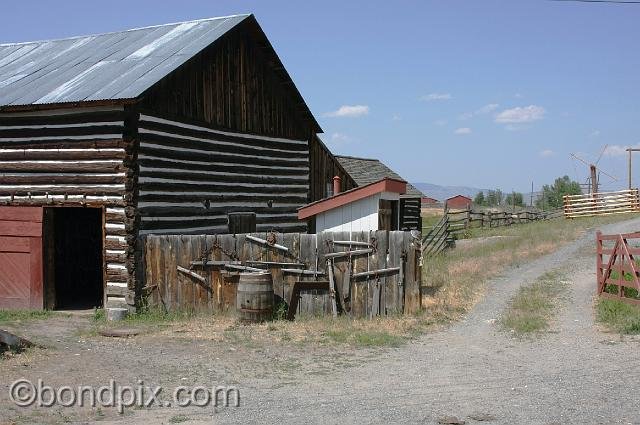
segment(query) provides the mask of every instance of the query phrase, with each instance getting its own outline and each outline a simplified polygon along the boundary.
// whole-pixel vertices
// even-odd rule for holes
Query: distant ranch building
[[[433,208],[438,206],[442,206],[442,203],[438,200],[434,198],[426,196],[421,197],[421,204],[422,208]]]
[[[470,208],[472,203],[472,199],[466,196],[462,195],[457,195],[447,199],[445,202],[445,207],[452,209],[465,209]]]
[[[322,131],[253,15],[241,15],[150,27],[86,37],[0,45],[0,308],[85,308],[97,306],[132,306],[140,289],[143,256],[141,234],[208,234],[257,231],[309,232],[309,222],[298,220],[297,208],[330,195],[326,191],[334,176],[340,176],[342,192],[357,186],[316,135]]]

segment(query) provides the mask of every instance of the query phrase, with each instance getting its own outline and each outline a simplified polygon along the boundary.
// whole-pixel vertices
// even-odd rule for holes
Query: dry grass
[[[257,324],[241,324],[231,315],[206,316],[173,323],[159,332],[161,336],[179,335],[184,338],[207,341],[240,343],[255,346],[274,344],[311,346],[316,345],[345,345],[357,347],[397,346],[421,333],[432,324],[422,316],[401,316],[382,318],[371,320],[353,320],[346,317],[339,317],[335,319],[328,317],[298,319],[293,322],[281,320]]]
[[[425,259],[423,269],[423,285],[431,287],[432,296],[423,297],[423,306],[427,317],[435,321],[452,321],[457,319],[479,301],[485,292],[485,284],[489,279],[498,275],[506,268],[529,261],[552,252],[564,244],[576,239],[587,230],[601,225],[633,218],[635,214],[567,220],[559,219],[485,230],[473,229],[477,237],[510,236],[486,243],[470,244],[447,252],[435,258]]]
[[[531,284],[521,287],[518,292],[510,302],[507,309],[500,319],[500,323],[503,329],[511,332],[518,337],[534,334],[538,334],[548,329],[554,313],[560,304],[561,299],[568,286],[568,281],[562,279],[562,274],[558,271],[552,271],[545,274]]]
[[[611,218],[603,220],[584,219],[570,221],[558,220],[491,230],[486,236],[501,234],[512,237],[500,238],[488,244],[472,244],[462,248],[458,248],[436,258],[425,261],[423,269],[423,283],[438,289],[433,296],[423,297],[423,312],[414,316],[392,316],[370,320],[362,319],[354,320],[344,317],[297,318],[295,322],[279,320],[261,324],[241,325],[233,315],[211,315],[180,313],[164,314],[158,311],[136,315],[117,325],[106,323],[100,311],[96,313],[94,329],[116,326],[140,327],[157,335],[190,339],[247,345],[256,347],[274,345],[308,347],[318,346],[373,347],[397,346],[429,330],[458,318],[478,301],[484,292],[484,282],[500,273],[506,268],[551,252],[564,242],[574,239],[594,225],[615,221]],[[630,217],[616,217],[621,221]]]

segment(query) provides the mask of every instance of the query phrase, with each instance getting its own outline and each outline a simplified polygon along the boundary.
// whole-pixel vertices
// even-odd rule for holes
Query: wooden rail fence
[[[565,218],[572,218],[601,215],[608,215],[635,212],[640,211],[640,198],[638,188],[611,192],[603,192],[580,195],[566,195],[563,197],[564,211]]]
[[[597,280],[597,292],[600,297],[620,300],[631,304],[640,305],[640,264],[634,257],[640,254],[640,232],[626,234],[608,235],[596,232],[597,262],[596,268]]]
[[[557,218],[562,216],[562,210],[550,211],[523,211],[511,213],[507,212],[475,211],[470,208],[462,210],[446,210],[441,220],[425,233],[422,239],[422,251],[423,255],[429,257],[437,254],[450,247],[455,246],[456,233],[461,233],[471,228],[490,228],[520,224],[541,220]]]
[[[438,223],[431,228],[422,238],[421,250],[423,256],[433,256],[454,245],[454,240],[451,234],[449,223],[449,217],[446,213]]]
[[[411,232],[395,231],[374,231],[370,232],[324,232],[320,234],[290,233],[267,233],[208,235],[147,235],[143,237],[145,277],[140,297],[152,305],[160,305],[169,310],[184,309],[216,312],[234,309],[239,272],[267,270],[272,274],[276,299],[284,302],[286,316],[292,318],[297,315],[331,315],[339,313],[359,318],[370,318],[380,315],[417,312],[421,304],[420,295],[421,270],[419,258],[420,252],[420,240],[413,237]]]
[[[514,225],[515,224],[520,224],[560,217],[562,212],[560,210],[556,211],[531,211],[527,210],[516,212],[510,212],[502,211],[498,212],[488,211],[475,211],[471,208],[464,210],[450,211],[446,212],[449,217],[449,225],[451,233],[461,232],[467,229],[475,227],[485,227],[489,228]]]

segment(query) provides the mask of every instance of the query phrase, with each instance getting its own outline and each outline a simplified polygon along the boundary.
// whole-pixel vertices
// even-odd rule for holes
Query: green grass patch
[[[604,325],[612,331],[624,334],[640,334],[640,306],[636,306],[617,300],[601,298],[597,304],[597,318],[598,322]]]
[[[427,232],[442,219],[442,214],[433,214],[429,215],[426,215],[422,216],[422,225],[423,233]]]
[[[0,310],[0,324],[9,323],[30,321],[37,320],[49,319],[49,318],[62,315],[62,314],[54,311],[43,310],[39,311],[35,310]]]
[[[502,328],[519,336],[545,331],[549,328],[551,319],[559,304],[559,300],[567,288],[567,284],[562,279],[562,275],[555,270],[544,274],[532,284],[521,287],[516,295],[512,298],[506,311],[499,321]]]
[[[342,344],[346,344],[358,347],[397,347],[408,340],[408,336],[395,334],[385,331],[380,331],[368,329],[350,329],[347,327],[343,329],[331,329],[326,332],[325,335],[329,341]]]

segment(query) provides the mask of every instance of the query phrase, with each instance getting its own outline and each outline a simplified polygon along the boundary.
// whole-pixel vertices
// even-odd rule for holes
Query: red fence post
[[[602,269],[602,251],[603,247],[602,238],[602,232],[597,230],[596,235],[596,274],[597,278],[598,296],[603,292],[604,288],[603,276]]]

